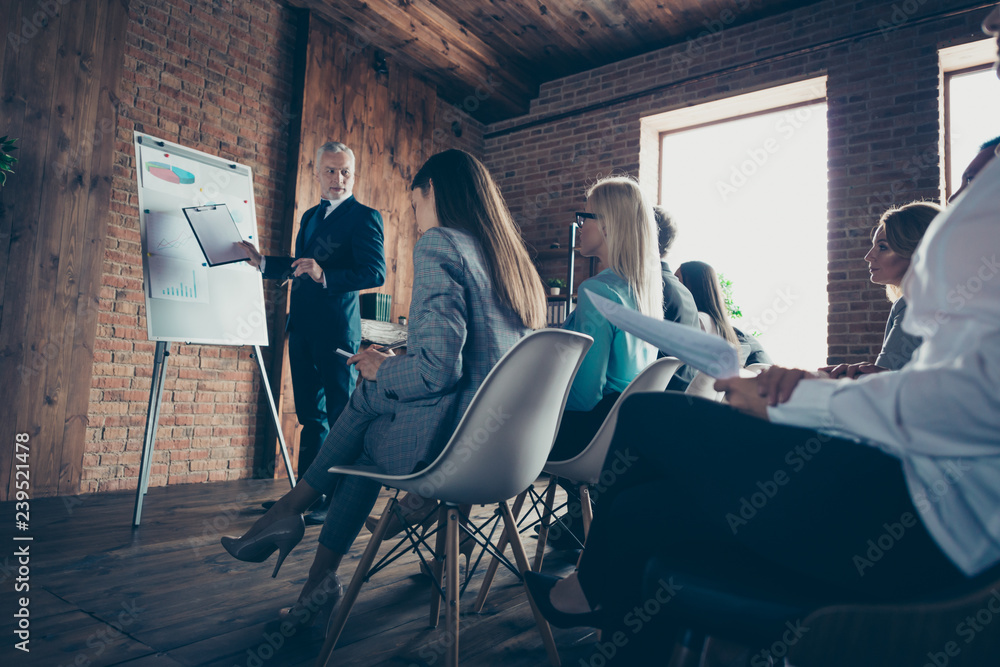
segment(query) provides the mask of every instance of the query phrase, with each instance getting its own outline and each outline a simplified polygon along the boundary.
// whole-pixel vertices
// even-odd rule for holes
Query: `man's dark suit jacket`
[[[666,262],[661,261],[661,271],[664,283],[663,290],[663,300],[664,320],[675,322],[698,328],[699,324],[696,305],[691,293],[672,272]]]
[[[285,331],[299,333],[314,339],[328,339],[332,344],[355,352],[361,337],[358,290],[381,286],[385,282],[386,268],[383,247],[383,221],[379,212],[360,203],[352,196],[342,203],[320,223],[307,245],[305,238],[308,223],[316,214],[319,206],[314,206],[303,214],[296,240],[295,258],[314,258],[324,270],[327,287],[304,274],[293,280],[289,315]],[[292,273],[292,258],[267,256],[264,278],[283,279]]]

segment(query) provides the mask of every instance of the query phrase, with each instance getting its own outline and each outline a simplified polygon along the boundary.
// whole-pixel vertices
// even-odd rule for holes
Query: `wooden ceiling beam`
[[[356,50],[371,45],[388,53],[438,86],[440,95],[451,103],[460,105],[472,95],[474,100],[489,92],[488,100],[479,99],[469,114],[484,122],[526,113],[531,99],[536,95],[540,81],[521,66],[494,49],[450,16],[426,0],[341,0],[333,3],[328,0],[291,0],[295,4],[305,8],[328,20],[341,24],[356,34],[356,44],[346,46]]]

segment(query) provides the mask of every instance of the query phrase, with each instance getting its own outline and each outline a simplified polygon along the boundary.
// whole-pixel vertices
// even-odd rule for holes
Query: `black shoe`
[[[552,604],[550,598],[551,589],[561,579],[531,571],[526,571],[524,575],[524,581],[540,613],[552,625],[560,628],[583,627],[603,628],[604,614],[602,609],[580,614],[571,614],[557,610]]]
[[[326,520],[328,511],[326,508],[321,510],[315,510],[308,513],[304,516],[304,521],[306,525],[323,525]]]

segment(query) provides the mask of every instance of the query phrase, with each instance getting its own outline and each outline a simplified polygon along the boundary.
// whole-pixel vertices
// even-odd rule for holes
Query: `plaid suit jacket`
[[[414,249],[414,281],[409,316],[407,354],[386,359],[380,366],[374,383],[364,381],[356,400],[368,402],[365,408],[380,413],[369,424],[365,434],[365,450],[371,460],[390,474],[405,474],[432,461],[447,442],[483,380],[496,363],[518,340],[529,332],[516,314],[497,299],[478,241],[468,233],[457,229],[431,228],[416,242]]]

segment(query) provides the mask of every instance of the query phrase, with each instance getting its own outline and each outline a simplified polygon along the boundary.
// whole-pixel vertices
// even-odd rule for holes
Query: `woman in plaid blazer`
[[[433,155],[417,173],[411,186],[411,199],[421,237],[414,246],[414,274],[407,355],[395,356],[370,347],[346,361],[357,366],[363,380],[298,485],[274,505],[242,538],[223,538],[223,545],[235,558],[259,563],[279,549],[278,565],[304,534],[301,514],[321,493],[334,494],[308,579],[295,606],[282,612],[287,620],[303,624],[313,622],[318,606],[328,611],[341,593],[337,570],[377,499],[380,484],[356,477],[340,477],[326,472],[332,465],[376,465],[391,474],[407,474],[430,463],[446,443],[485,376],[505,352],[528,331],[545,325],[545,299],[540,279],[498,189],[483,164],[465,152],[453,150]]]

